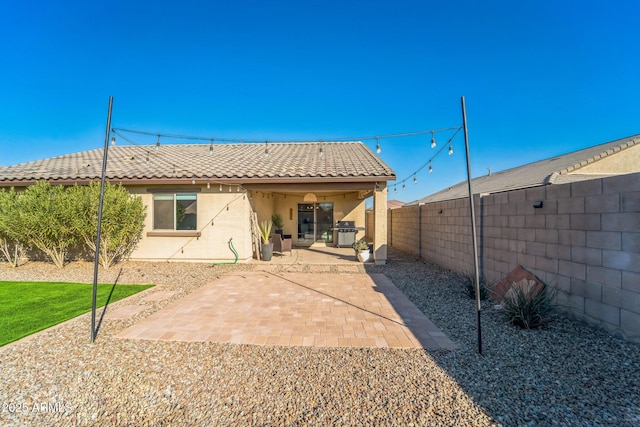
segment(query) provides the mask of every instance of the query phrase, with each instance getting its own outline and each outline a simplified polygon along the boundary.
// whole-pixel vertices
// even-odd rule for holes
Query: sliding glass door
[[[333,243],[333,230],[330,229],[334,227],[333,218],[333,203],[327,202],[322,203],[302,203],[298,204],[298,236],[297,243],[300,245],[310,245],[316,242]]]

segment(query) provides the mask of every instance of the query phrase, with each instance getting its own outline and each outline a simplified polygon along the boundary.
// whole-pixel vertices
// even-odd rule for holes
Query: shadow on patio
[[[292,256],[274,257],[272,262],[253,261],[270,267],[268,271],[230,272],[135,324],[120,334],[120,338],[187,341],[198,341],[263,345],[333,347],[424,348],[431,350],[457,348],[384,274],[365,274],[363,268],[354,269],[356,262],[352,249],[322,248],[306,249],[295,249]],[[273,272],[279,264],[289,264],[283,272]],[[308,268],[307,264],[325,264],[313,266],[313,272],[301,272]]]

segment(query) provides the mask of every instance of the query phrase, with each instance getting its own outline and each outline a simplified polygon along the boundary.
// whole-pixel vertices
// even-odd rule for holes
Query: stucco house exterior
[[[354,221],[358,227],[365,227],[365,199],[373,196],[376,232],[373,238],[375,263],[385,263],[387,255],[387,182],[395,179],[395,173],[361,142],[318,142],[311,143],[221,144],[185,144],[146,146],[111,146],[108,151],[107,180],[112,183],[121,183],[133,194],[141,197],[147,209],[143,237],[130,259],[162,261],[227,261],[236,258],[229,245],[231,238],[241,263],[254,257],[255,221],[269,220],[274,213],[280,214],[284,220],[283,233],[292,236],[294,246],[335,245],[336,235],[333,229],[338,221]],[[83,184],[100,179],[104,149],[96,149],[0,168],[0,187],[14,187],[18,190],[42,180],[61,185]],[[365,237],[362,230],[356,238]]]

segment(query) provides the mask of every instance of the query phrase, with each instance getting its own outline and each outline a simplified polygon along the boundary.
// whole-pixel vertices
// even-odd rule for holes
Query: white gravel
[[[254,265],[220,266],[213,268],[203,264],[124,263],[100,274],[100,280],[124,283],[156,283],[158,289],[179,292],[167,300],[145,303],[149,307],[130,319],[104,321],[95,344],[89,344],[90,317],[85,315],[21,341],[0,348],[0,425],[173,425],[196,426],[223,425],[463,425],[474,426],[493,425],[640,426],[640,348],[560,316],[544,330],[521,331],[508,324],[489,307],[483,313],[484,356],[477,355],[474,302],[462,294],[463,278],[393,251],[388,266],[366,266],[367,271],[385,274],[461,348],[450,352],[430,352],[414,350],[272,347],[203,343],[158,342],[114,339],[114,334],[226,271],[256,269]],[[61,270],[44,263],[28,263],[14,270],[0,265],[0,280],[55,280],[92,282],[92,263],[73,263]],[[143,294],[113,304],[112,308],[139,303]]]

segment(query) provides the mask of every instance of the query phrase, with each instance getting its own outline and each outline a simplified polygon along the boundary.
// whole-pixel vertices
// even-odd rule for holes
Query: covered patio
[[[319,243],[304,247],[298,246],[294,246],[291,252],[286,252],[283,254],[275,253],[270,261],[265,261],[253,259],[250,264],[257,266],[280,265],[338,265],[358,267],[360,265],[365,265],[370,263],[362,263],[356,260],[354,249],[350,248],[340,248]]]

